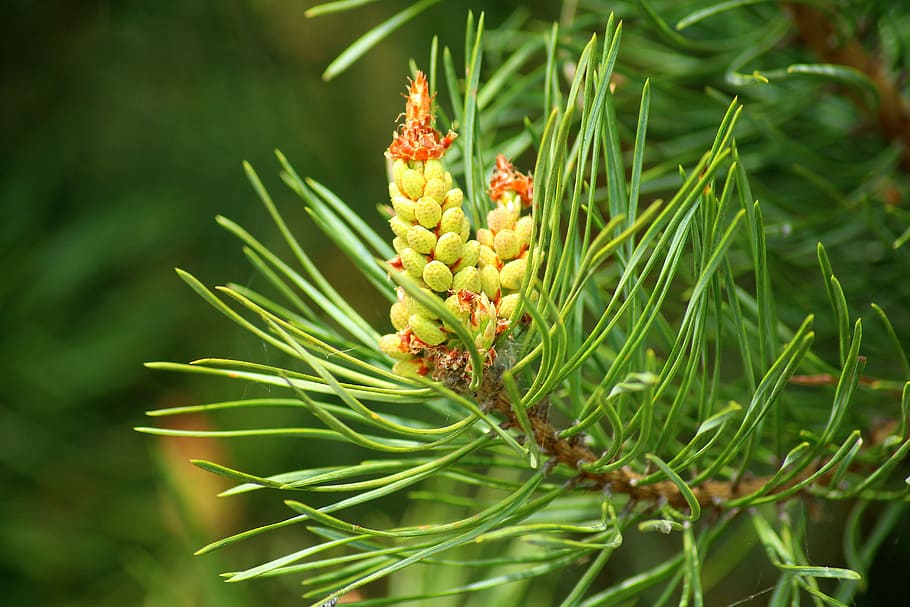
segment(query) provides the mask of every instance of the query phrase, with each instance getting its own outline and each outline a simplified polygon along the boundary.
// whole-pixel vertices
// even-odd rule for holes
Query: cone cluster
[[[506,159],[500,155],[489,193],[498,206],[487,215],[488,227],[477,231],[477,239],[470,239],[471,227],[462,207],[464,195],[444,166],[443,157],[455,135],[452,131],[443,137],[432,125],[431,97],[424,75],[419,72],[409,89],[405,123],[399,127],[386,154],[392,159],[392,180],[388,187],[393,213],[389,221],[396,257],[390,261],[392,267],[413,279],[425,293],[440,300],[474,339],[474,344],[491,363],[496,354],[493,345],[497,335],[508,327],[526,271],[526,261],[533,225],[530,217],[521,217],[521,208],[531,203],[531,178],[516,173]],[[381,336],[379,349],[396,360],[393,370],[402,376],[429,375],[439,378],[456,373],[470,374],[470,360],[453,328],[441,320],[435,312],[398,287],[396,302],[390,308],[390,319],[397,332]]]
[[[525,278],[528,254],[533,228],[533,221],[530,215],[521,216],[522,209],[531,205],[532,187],[530,177],[518,173],[507,159],[501,153],[497,158],[489,192],[497,206],[487,214],[487,227],[478,229],[476,237],[480,245],[478,264],[481,274],[481,288],[496,303],[498,316],[509,320],[519,300],[519,292]]]

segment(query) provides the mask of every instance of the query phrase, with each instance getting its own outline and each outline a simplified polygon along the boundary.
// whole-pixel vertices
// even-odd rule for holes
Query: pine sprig
[[[834,315],[837,356],[815,350],[814,315],[783,308],[768,244],[780,210],[756,202],[747,168],[763,168],[768,156],[750,151],[761,121],[778,122],[788,112],[751,118],[736,99],[690,109],[701,121],[681,129],[661,109],[669,88],[642,78],[631,127],[620,118],[630,101],[627,80],[657,57],[652,44],[639,69],[622,60],[626,44],[637,50],[647,37],[611,17],[602,35],[578,40],[586,20],[580,15],[532,41],[507,47],[508,32],[485,29],[484,18],[468,18],[465,78],[459,80],[450,51],[443,50],[443,67],[454,119],[462,134],[454,151],[476,232],[492,204],[483,197],[488,160],[503,146],[519,154],[534,152],[534,227],[516,309],[487,359],[451,310],[393,263],[379,266],[373,260],[393,255],[386,242],[327,187],[299,175],[279,152],[283,179],[308,206],[311,216],[379,291],[394,292],[387,274],[449,329],[471,358],[471,375],[401,376],[377,344],[380,333],[343,299],[304,251],[249,165],[247,175],[292,251],[298,271],[229,219],[218,222],[239,238],[276,296],[232,286],[211,290],[186,272],[179,274],[208,304],[288,358],[285,366],[217,359],[151,365],[270,386],[284,395],[162,410],[153,415],[286,406],[301,412],[301,426],[196,432],[142,427],[148,433],[190,436],[295,436],[343,442],[375,457],[352,466],[333,465],[261,476],[200,460],[196,465],[239,483],[228,495],[260,490],[295,492],[285,503],[294,516],[211,543],[202,553],[298,523],[314,537],[311,546],[226,576],[232,582],[289,574],[306,574],[306,597],[321,605],[395,575],[416,583],[421,565],[450,581],[394,596],[356,599],[351,604],[380,605],[476,593],[506,593],[529,604],[610,605],[663,586],[656,603],[704,604],[706,567],[716,542],[745,516],[780,576],[771,595],[771,604],[797,604],[801,595],[832,606],[849,599],[910,492],[907,482],[892,478],[909,451],[910,381],[871,383],[865,376],[864,322],[855,317],[825,246],[816,246],[822,289]],[[667,46],[724,64],[727,82],[762,81],[769,77],[739,71],[770,51],[782,20],[762,27],[745,53],[728,39],[692,42],[684,31],[725,15],[737,24],[749,21],[733,3],[678,18],[676,31],[666,24],[661,2],[636,4]],[[816,565],[803,550],[804,525],[786,505],[807,497],[857,502],[848,531],[848,569]],[[629,534],[655,532],[678,536],[676,555],[624,579],[605,581],[600,575]],[[356,505],[379,507],[385,499],[407,492],[419,521],[385,525],[357,519]],[[898,388],[885,431],[869,436],[857,404],[867,392],[887,389]],[[891,501],[880,527],[863,543],[858,520],[868,501]],[[890,344],[907,360],[888,315],[875,308]],[[549,595],[530,592],[529,579],[564,578]],[[821,373],[833,387],[795,399]],[[492,68],[484,59],[484,47],[509,49]],[[664,72],[679,80],[678,99],[686,70],[669,64]],[[306,493],[331,495],[327,506],[308,504]],[[530,101],[504,91],[538,90]],[[839,583],[833,593],[819,579]]]

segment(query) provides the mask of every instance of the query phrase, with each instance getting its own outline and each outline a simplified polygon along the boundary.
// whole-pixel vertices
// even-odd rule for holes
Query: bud
[[[419,339],[425,343],[432,346],[438,345],[444,342],[446,337],[439,322],[418,314],[412,314],[409,319],[409,325],[414,335]]]
[[[463,242],[460,236],[452,232],[448,232],[441,235],[436,243],[434,257],[438,260],[448,265],[454,264],[462,255]]]
[[[456,291],[462,290],[466,290],[474,293],[478,293],[482,290],[481,285],[481,276],[480,271],[475,266],[471,265],[456,272],[453,279],[452,289]]]
[[[424,190],[424,196],[429,197],[437,201],[440,205],[444,203],[447,195],[447,189],[442,177],[428,177]]]
[[[381,337],[379,341],[379,347],[381,352],[397,360],[406,360],[412,357],[402,342],[401,336],[397,334],[386,334]]]
[[[461,254],[461,258],[455,268],[460,269],[477,265],[480,252],[480,243],[476,240],[469,240],[462,245]]]
[[[470,311],[465,309],[458,294],[457,293],[449,296],[445,301],[446,306],[458,320],[464,324],[467,323],[470,315]]]
[[[495,309],[491,304],[492,313],[488,315],[489,320],[485,320],[482,324],[483,329],[475,338],[475,344],[478,349],[489,349],[493,344],[495,340],[497,329],[497,323],[495,319]]]
[[[495,305],[481,291],[481,273],[476,266],[480,253],[480,243],[470,239],[471,227],[462,208],[464,192],[453,185],[453,179],[441,159],[455,138],[455,133],[441,134],[433,126],[432,97],[425,74],[418,72],[408,89],[404,123],[397,128],[386,154],[391,160],[392,181],[389,185],[389,193],[395,215],[388,221],[394,236],[392,243],[398,255],[393,264],[417,282],[421,291],[436,302],[442,302],[454,315],[453,322],[468,328],[479,347],[491,348],[497,325]],[[448,340],[454,327],[446,327],[435,313],[398,287],[398,301],[390,307],[389,317],[398,333],[382,336],[379,341],[380,350],[396,360],[392,368],[395,373],[407,377],[416,377],[445,372],[465,373],[469,363],[466,353],[456,346],[437,348]],[[499,262],[487,277],[499,287]],[[459,290],[450,296],[450,289],[457,283]]]
[[[490,298],[495,300],[499,296],[500,286],[500,274],[497,268],[492,265],[487,265],[480,270],[482,291]]]
[[[417,201],[414,214],[417,221],[426,228],[435,228],[441,219],[442,212],[440,204],[430,197],[424,196]]]
[[[390,319],[394,328],[399,331],[408,327],[408,316],[410,315],[404,304],[400,302],[395,302],[390,309]]]
[[[400,254],[401,260],[404,267],[408,274],[414,278],[421,278],[424,268],[427,264],[428,259],[413,249],[409,247],[403,250]]]
[[[407,169],[402,172],[401,182],[397,184],[400,190],[412,200],[418,200],[423,194],[425,183],[425,179],[422,173],[415,169]]]
[[[480,296],[472,301],[472,332],[474,335],[475,346],[480,349],[488,349],[492,346],[496,336],[497,324],[496,308],[490,300],[484,293]]]
[[[518,243],[519,249],[523,249],[529,246],[533,229],[533,218],[530,216],[523,216],[516,222],[515,233]]]
[[[466,242],[470,235],[470,223],[466,217],[462,220],[462,225],[459,234],[462,240]]]
[[[452,273],[448,266],[439,260],[432,260],[423,268],[422,277],[425,283],[433,290],[439,292],[447,291],[452,286],[453,278]]]
[[[520,296],[518,293],[512,293],[501,298],[497,306],[497,313],[500,318],[510,318],[514,312],[519,302]]]
[[[516,259],[506,264],[502,269],[499,276],[501,285],[503,288],[514,291],[520,289],[522,283],[526,272],[526,259]]]
[[[410,222],[415,221],[415,202],[404,196],[397,196],[392,199],[392,204],[397,216],[399,216],[403,221]]]
[[[410,227],[407,233],[407,244],[417,252],[423,254],[428,254],[433,251],[437,240],[435,234],[429,230],[419,225],[415,225]]]
[[[394,181],[396,185],[401,182],[403,175],[404,171],[409,168],[407,163],[404,159],[396,158],[393,163],[392,168],[392,172]]]
[[[517,215],[510,209],[505,207],[500,206],[488,213],[487,218],[487,225],[492,232],[496,233],[503,229],[509,229],[513,228],[517,219]]]
[[[466,219],[464,213],[460,207],[447,209],[442,215],[439,224],[439,233],[454,232],[460,234],[463,224]]]
[[[450,188],[446,193],[442,205],[444,211],[452,208],[461,207],[463,200],[463,191],[459,188]],[[449,173],[445,173],[449,177],[449,181],[451,181],[451,177]]]
[[[518,241],[514,231],[510,229],[503,229],[497,233],[494,239],[494,250],[501,260],[505,261],[517,257],[519,252]]]
[[[399,216],[395,214],[389,221],[390,226],[396,237],[406,238],[408,231],[411,227],[411,223],[403,219]]]
[[[426,369],[422,362],[418,359],[413,359],[409,360],[400,360],[395,362],[392,368],[393,373],[405,378],[414,378],[422,376],[426,374]]]
[[[445,172],[443,163],[438,159],[433,158],[425,161],[423,170],[424,176],[428,181],[437,178],[442,180]]]
[[[406,312],[410,315],[419,315],[423,317],[434,319],[437,318],[437,315],[410,295],[404,294],[403,301]],[[428,294],[433,294],[429,289],[422,289],[422,291]]]
[[[478,258],[477,265],[481,268],[488,266],[498,268],[500,260],[496,254],[490,246],[482,244],[480,244],[478,250]]]
[[[485,228],[479,228],[476,233],[476,239],[479,241],[481,245],[485,245],[492,248],[494,243],[494,238],[493,234],[489,229]]]

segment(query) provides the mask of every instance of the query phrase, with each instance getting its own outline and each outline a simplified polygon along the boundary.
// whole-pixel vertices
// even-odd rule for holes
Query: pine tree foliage
[[[214,431],[141,429],[171,435],[299,437],[310,450],[335,440],[362,454],[359,465],[326,465],[262,476],[201,460],[196,465],[239,483],[227,495],[269,490],[286,501],[288,518],[211,543],[200,554],[295,525],[311,537],[293,553],[225,575],[232,582],[282,575],[299,577],[310,605],[358,597],[349,604],[616,605],[636,598],[650,605],[699,605],[738,561],[730,555],[730,537],[757,540],[777,575],[767,591],[768,605],[843,605],[864,588],[876,549],[905,512],[910,490],[907,468],[910,366],[902,344],[908,324],[906,173],[908,134],[880,118],[903,92],[885,76],[907,66],[907,13],[890,5],[846,4],[840,12],[739,1],[683,9],[670,2],[565,2],[561,22],[545,29],[520,11],[494,30],[469,13],[464,64],[434,42],[426,65],[442,127],[460,133],[448,156],[475,230],[491,205],[486,193],[493,157],[502,152],[534,173],[534,236],[519,310],[496,344],[496,360],[485,365],[470,339],[463,343],[475,363],[470,383],[397,376],[376,344],[389,327],[371,326],[306,253],[249,164],[246,173],[288,248],[283,256],[224,216],[217,221],[237,238],[269,288],[258,291],[237,284],[212,289],[185,271],[179,276],[213,308],[285,357],[283,366],[220,358],[149,366],[271,386],[270,396],[153,411],[154,416],[233,409],[249,410],[249,428]],[[304,178],[279,151],[281,178],[305,203],[310,216],[362,273],[363,285],[394,302],[391,236],[376,232],[326,185]],[[806,504],[849,506],[841,555],[808,552]],[[883,40],[880,71],[844,63],[812,45],[823,29],[860,44],[864,35]],[[332,78],[380,39],[434,3],[424,1],[392,17],[357,40],[326,72]],[[257,427],[256,412],[273,406],[298,411],[298,427]],[[653,539],[657,558],[624,569],[625,550]],[[405,495],[411,504],[398,521],[366,516]],[[855,31],[849,17],[860,14],[879,31]],[[351,8],[351,2],[326,5],[314,12]],[[421,297],[414,284],[398,278],[407,293]]]

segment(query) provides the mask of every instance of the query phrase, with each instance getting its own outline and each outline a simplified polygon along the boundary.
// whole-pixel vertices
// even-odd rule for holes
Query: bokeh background
[[[155,438],[134,433],[131,427],[148,423],[142,412],[160,406],[241,397],[239,386],[145,369],[141,363],[152,360],[186,361],[209,355],[244,356],[262,346],[229,329],[229,322],[210,311],[173,273],[175,265],[189,270],[208,284],[253,280],[236,240],[213,223],[217,212],[232,218],[269,242],[276,232],[242,172],[241,160],[251,161],[295,224],[314,256],[328,255],[297,207],[302,206],[279,181],[273,150],[279,147],[304,175],[313,175],[360,209],[373,209],[385,190],[383,153],[400,107],[408,57],[425,56],[433,33],[463,46],[462,20],[446,20],[431,11],[332,83],[323,83],[319,74],[364,28],[388,17],[389,5],[362,8],[353,23],[348,15],[306,19],[303,12],[312,2],[161,1],[11,2],[4,5],[0,86],[0,224],[3,388],[0,398],[0,601],[8,605],[251,605],[300,596],[298,581],[249,587],[223,585],[216,574],[232,566],[220,553],[197,559],[191,553],[212,539],[282,516],[273,500],[216,500],[220,480],[189,465],[190,456],[231,462],[250,445]],[[309,457],[306,444],[275,440],[276,445],[242,455],[254,467]],[[255,544],[238,564],[275,549]],[[195,418],[185,423],[204,428],[208,420]]]
[[[316,177],[378,225],[374,209],[386,189],[382,155],[399,111],[408,58],[425,59],[434,33],[459,56],[463,51],[463,3],[444,3],[431,9],[331,83],[322,82],[320,73],[355,37],[409,2],[382,3],[350,13],[307,20],[303,11],[314,3],[253,0],[28,2],[12,0],[3,8],[0,83],[0,254],[4,263],[0,283],[0,370],[0,591],[3,604],[79,606],[234,606],[293,603],[301,590],[293,576],[245,585],[224,585],[216,574],[294,549],[294,530],[196,559],[191,552],[213,539],[286,516],[286,510],[271,495],[221,501],[213,496],[227,485],[187,463],[193,457],[264,471],[300,468],[319,456],[298,440],[257,443],[164,439],[136,434],[132,427],[151,423],[142,412],[159,407],[244,397],[239,385],[147,370],[143,361],[185,361],[211,355],[255,358],[263,347],[209,310],[173,273],[174,266],[188,269],[209,285],[232,281],[255,286],[255,279],[235,239],[214,224],[214,215],[225,214],[269,243],[278,243],[274,228],[242,173],[241,160],[250,160],[312,254],[346,295],[360,297],[356,281],[346,283],[344,269],[305,217],[299,201],[278,181],[273,149],[280,148],[301,174]],[[496,25],[521,3],[545,20],[553,17],[555,2],[484,2],[488,24]],[[181,423],[203,429],[213,422],[196,416]]]

